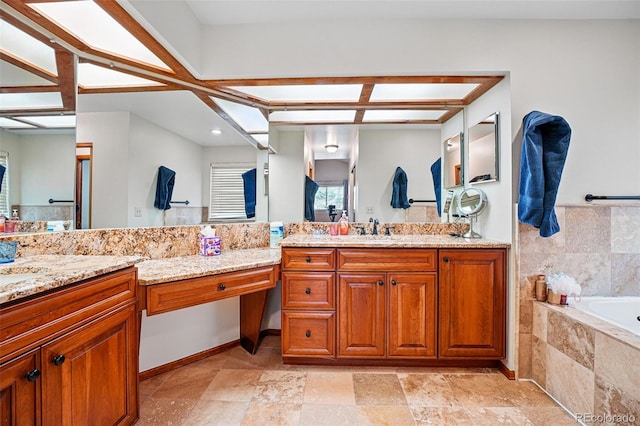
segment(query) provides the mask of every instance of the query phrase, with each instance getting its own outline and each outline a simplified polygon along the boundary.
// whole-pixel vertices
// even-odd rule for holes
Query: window
[[[242,177],[243,173],[255,167],[255,165],[249,164],[236,164],[227,165],[223,164],[211,164],[210,173],[210,195],[209,214],[208,219],[212,221],[229,220],[253,220],[247,218],[245,210],[244,185]]]
[[[1,214],[8,218],[10,217],[9,194],[9,153],[0,150],[0,164],[6,168],[4,175],[2,179],[0,195],[0,214]]]
[[[335,183],[327,184],[319,183],[319,188],[316,194],[314,202],[314,210],[327,210],[329,205],[335,205],[337,210],[343,210],[345,207],[344,203],[345,187],[344,183],[339,184]]]

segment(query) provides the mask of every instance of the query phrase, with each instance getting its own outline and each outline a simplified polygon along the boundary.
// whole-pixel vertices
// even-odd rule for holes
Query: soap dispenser
[[[342,216],[341,217],[339,221],[339,231],[340,235],[348,235],[349,229],[348,219],[346,213],[347,212],[343,210]]]

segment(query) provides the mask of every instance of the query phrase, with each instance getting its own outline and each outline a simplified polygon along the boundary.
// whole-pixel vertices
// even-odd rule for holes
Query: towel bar
[[[586,194],[585,199],[585,201],[590,202],[594,200],[640,200],[640,196],[598,196],[590,194]]]
[[[436,200],[418,200],[411,198],[409,200],[410,205],[411,204],[418,202],[426,202],[424,203],[432,202],[436,203]]]
[[[72,203],[75,201],[73,200],[55,200],[51,198],[51,199],[48,200],[49,204],[58,203]]]
[[[184,204],[188,206],[191,203],[187,200],[185,201],[170,201],[171,204]]]

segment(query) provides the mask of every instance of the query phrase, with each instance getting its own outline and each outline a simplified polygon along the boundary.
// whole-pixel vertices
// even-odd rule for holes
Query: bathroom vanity
[[[131,259],[120,257],[91,257],[83,267],[84,256],[36,256],[25,271],[37,271],[34,277],[16,284],[23,287],[11,293],[3,292],[0,307],[0,366],[1,424],[133,424],[138,417],[138,328],[136,304],[137,271]],[[3,269],[3,274],[20,273],[20,264]]]
[[[321,238],[294,236],[283,239],[282,260],[282,352],[285,363],[388,364],[461,365],[482,365],[477,361],[495,361],[505,357],[506,290],[506,250],[509,245],[481,240],[454,239],[448,236],[407,236],[367,238],[354,236]]]

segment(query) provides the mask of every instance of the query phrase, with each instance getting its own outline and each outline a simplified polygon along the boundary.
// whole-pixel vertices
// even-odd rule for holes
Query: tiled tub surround
[[[519,224],[515,247],[516,269],[519,282],[518,291],[518,350],[517,375],[521,378],[531,378],[532,324],[533,302],[535,298],[535,279],[538,274],[550,275],[563,272],[575,278],[582,287],[582,296],[640,296],[640,204],[608,205],[593,203],[593,205],[567,206],[556,206],[555,210],[558,217],[560,232],[548,238],[540,238],[538,229],[528,225]]]
[[[591,316],[570,306],[564,307],[535,301],[533,305],[532,368],[532,378],[551,395],[587,424],[592,423],[585,415],[604,416],[599,423],[612,424],[638,424],[640,418],[640,340],[639,336]]]

